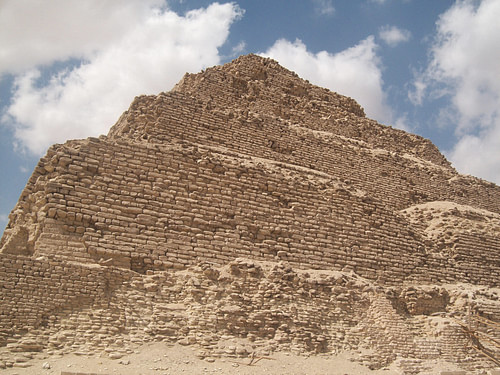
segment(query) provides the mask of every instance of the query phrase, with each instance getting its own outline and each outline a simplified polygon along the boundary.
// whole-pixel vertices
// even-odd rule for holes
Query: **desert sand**
[[[401,374],[401,370],[397,369],[397,361],[390,367],[376,370],[372,370],[352,360],[358,357],[359,353],[345,352],[335,356],[300,356],[287,353],[272,353],[267,357],[260,359],[255,357],[250,365],[251,359],[232,358],[200,359],[197,355],[196,349],[175,344],[157,343],[142,345],[130,355],[126,355],[119,359],[112,359],[106,356],[80,356],[73,354],[61,356],[51,356],[41,353],[35,356],[33,360],[26,363],[29,367],[14,367],[2,370],[2,374],[11,375],[51,375],[58,375],[65,372],[69,374],[101,374],[146,375],[201,374],[274,374],[314,375],[324,374],[341,375],[360,375],[364,374],[377,375],[392,375]],[[438,374],[442,371],[451,371],[459,369],[453,364],[436,362],[432,374]]]

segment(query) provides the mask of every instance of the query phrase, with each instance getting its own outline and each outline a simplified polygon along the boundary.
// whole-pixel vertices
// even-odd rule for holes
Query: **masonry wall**
[[[77,350],[84,354],[108,353],[117,359],[126,352],[127,345],[164,340],[201,346],[202,355],[246,356],[251,348],[266,351],[280,349],[302,352],[333,352],[362,347],[376,351],[359,359],[375,369],[402,357],[401,367],[411,374],[426,368],[422,361],[442,357],[452,360],[465,355],[470,369],[478,363],[478,354],[464,348],[467,339],[458,325],[443,324],[441,314],[461,316],[470,311],[499,321],[498,294],[490,287],[498,287],[500,278],[499,216],[500,188],[494,184],[457,174],[433,144],[420,137],[383,126],[365,118],[363,109],[353,100],[309,84],[268,60],[250,56],[226,67],[210,69],[199,75],[188,75],[171,93],[138,98],[107,135],[53,146],[37,166],[12,213],[0,245],[0,368],[5,353],[49,350],[61,354]],[[225,336],[249,340],[244,348],[228,348],[221,344]],[[439,200],[465,205],[458,210],[453,205],[440,208]],[[460,291],[463,283],[473,284],[471,295]],[[445,287],[424,287],[428,284],[449,284]]]
[[[274,116],[259,107],[249,110],[235,109],[211,106],[218,109],[205,110],[206,103],[178,91],[153,97],[142,97],[136,100],[109,134],[114,140],[123,137],[144,142],[163,144],[179,142],[189,142],[219,147],[240,153],[305,167],[329,174],[362,190],[392,208],[399,210],[419,203],[440,200],[447,200],[476,206],[499,213],[500,188],[493,184],[470,177],[460,176],[447,163],[428,151],[432,149],[427,140],[415,139],[409,134],[385,127],[369,142],[363,140],[364,129],[383,128],[373,121],[350,114],[350,118],[331,120],[334,124],[326,132],[310,129],[309,125],[323,121],[319,118],[311,119],[306,122],[293,121]],[[348,130],[354,123],[360,134],[351,134]],[[390,140],[392,147],[386,147]]]
[[[183,267],[196,261],[205,260],[221,264],[240,256],[273,260],[278,258],[306,267],[343,269],[346,265],[372,278],[401,280],[418,262],[418,243],[393,214],[367,197],[360,196],[328,178],[267,163],[249,160],[243,161],[226,154],[218,154],[195,147],[138,147],[91,141],[76,148],[61,148],[50,158],[58,177],[46,185],[46,216],[40,225],[44,227],[35,243],[34,254],[53,254],[83,261],[113,259],[115,263],[141,272],[154,268]],[[394,263],[377,260],[377,254],[405,258],[405,270]],[[89,160],[101,159],[91,173],[88,168]]]
[[[43,257],[34,258],[25,256],[6,254],[0,254],[0,279],[1,289],[0,320],[0,347],[17,340],[8,341],[18,334],[24,334],[32,330],[54,325],[63,316],[77,310],[94,305],[97,301],[104,302],[123,281],[124,277],[118,272],[110,273],[107,269],[99,267],[91,267],[71,262],[61,262],[56,259]]]
[[[221,111],[228,114],[233,111],[242,116],[249,114],[265,115],[291,122],[313,130],[325,131],[333,134],[356,139],[369,144],[374,148],[381,148],[391,151],[399,151],[404,148],[408,152],[439,165],[448,166],[450,165],[433,144],[424,138],[384,126],[366,118],[362,107],[353,99],[313,85],[299,77],[294,73],[282,67],[275,61],[257,56],[251,55],[234,60],[231,64],[208,69],[200,74],[187,74],[172,91],[183,93],[202,102],[204,110]]]
[[[331,271],[297,270],[282,262],[256,262],[245,259],[234,260],[222,267],[201,263],[186,270],[171,270],[142,274],[107,265],[95,266],[73,264],[51,257],[34,261],[26,257],[2,255],[1,259],[6,268],[0,268],[0,282],[15,282],[17,286],[4,292],[3,297],[0,334],[9,353],[46,351],[59,354],[72,352],[82,355],[102,355],[117,358],[132,352],[137,345],[153,341],[177,342],[182,345],[196,345],[198,357],[246,357],[252,355],[269,355],[270,351],[285,350],[297,353],[338,353],[345,350],[369,349],[358,360],[371,368],[385,367],[398,357],[406,359],[399,366],[408,374],[432,369],[432,364],[424,361],[440,358],[453,361],[460,355],[461,365],[473,369],[482,358],[466,345],[467,339],[457,324],[442,324],[440,313],[464,314],[464,308],[498,314],[498,296],[485,291],[475,295],[482,300],[473,307],[469,300],[464,306],[459,290],[429,286],[380,288],[353,274]],[[0,359],[10,363],[16,362],[0,349]],[[227,337],[238,337],[238,344],[228,343]]]
[[[13,223],[29,232],[25,237],[33,239],[32,256],[47,254],[87,263],[106,262],[141,273],[154,269],[183,268],[201,261],[222,265],[238,257],[266,260],[285,260],[301,268],[352,270],[360,275],[383,283],[400,284],[406,281],[444,281],[457,280],[492,285],[498,284],[498,252],[491,251],[486,261],[479,246],[463,248],[467,255],[453,260],[430,254],[424,238],[400,215],[354,188],[317,171],[213,150],[209,148],[182,144],[166,146],[109,143],[103,137],[52,148],[39,167],[37,181],[44,186],[44,204],[36,213],[38,220],[29,225],[25,214],[13,219]],[[14,253],[23,246],[7,246],[2,251]]]

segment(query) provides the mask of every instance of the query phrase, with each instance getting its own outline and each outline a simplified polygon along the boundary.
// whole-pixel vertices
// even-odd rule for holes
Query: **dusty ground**
[[[2,370],[5,374],[55,374],[59,375],[63,371],[79,373],[147,375],[153,374],[157,375],[185,373],[190,374],[302,374],[364,374],[368,373],[393,375],[398,373],[388,370],[380,370],[372,373],[365,367],[351,361],[344,355],[333,357],[303,357],[281,353],[274,353],[267,358],[259,360],[254,365],[248,366],[250,359],[217,359],[213,362],[200,359],[196,356],[196,350],[178,345],[168,346],[162,342],[143,346],[138,350],[117,360],[104,357],[90,357],[71,355],[59,357],[38,358],[29,362],[31,366],[27,368],[14,368]],[[43,369],[45,363],[50,364],[50,369]]]
[[[389,368],[372,371],[357,363],[353,362],[348,358],[356,355],[351,353],[328,357],[316,356],[304,357],[283,353],[273,353],[268,358],[259,360],[249,367],[249,359],[217,359],[213,362],[197,358],[195,349],[178,345],[168,345],[164,343],[156,343],[144,345],[133,353],[114,360],[107,357],[96,357],[78,356],[73,354],[64,356],[48,356],[40,355],[29,362],[30,367],[24,368],[15,367],[2,370],[0,372],[7,375],[48,374],[59,375],[62,371],[74,373],[95,374],[147,375],[194,374],[284,374],[307,375],[321,374],[350,375],[362,374],[379,375],[393,375],[402,373],[394,365]],[[454,365],[444,364],[437,364],[431,373],[438,374],[443,370],[455,370]]]

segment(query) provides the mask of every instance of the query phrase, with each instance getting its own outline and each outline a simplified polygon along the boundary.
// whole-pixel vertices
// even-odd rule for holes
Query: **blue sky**
[[[368,116],[384,124],[404,129],[431,139],[460,172],[500,183],[500,4],[498,0],[468,1],[440,0],[253,0],[226,2],[199,0],[131,0],[113,1],[91,0],[3,0],[0,5],[0,230],[6,225],[8,215],[14,206],[35,165],[51,144],[73,139],[105,134],[137,95],[169,91],[185,72],[195,73],[207,67],[227,62],[241,54],[256,53],[271,57],[311,82],[356,99],[365,109]]]

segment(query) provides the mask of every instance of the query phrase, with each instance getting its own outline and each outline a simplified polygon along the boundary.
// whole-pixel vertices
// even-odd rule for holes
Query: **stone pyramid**
[[[186,74],[171,92],[137,97],[106,136],[70,141],[50,147],[35,169],[12,213],[0,245],[0,366],[13,366],[18,352],[31,359],[36,353],[106,355],[118,358],[141,344],[156,341],[193,346],[202,358],[268,355],[276,350],[304,354],[355,352],[357,360],[374,370],[393,364],[409,375],[432,370],[435,361],[445,361],[470,371],[498,366],[500,334],[500,188],[493,183],[459,174],[429,140],[369,120],[355,100],[310,84],[272,60],[250,54],[197,74]]]

